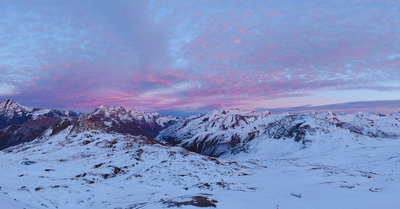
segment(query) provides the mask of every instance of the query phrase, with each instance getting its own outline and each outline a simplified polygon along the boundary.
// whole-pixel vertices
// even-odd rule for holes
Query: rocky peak
[[[133,114],[138,115],[142,115],[141,112],[133,109],[127,108],[125,108],[121,106],[115,106],[111,107],[103,104],[104,105],[101,105],[97,108],[89,113],[89,115],[101,115],[104,117],[111,117],[115,118],[119,117],[119,118],[123,117],[127,115],[131,115]]]
[[[11,125],[21,125],[30,120],[39,118],[43,116],[50,118],[57,118],[74,117],[78,115],[75,112],[69,111],[52,110],[48,109],[33,108],[25,107],[20,105],[14,101],[8,99],[5,101],[0,103],[0,129],[4,128]]]
[[[4,119],[2,120],[9,120],[15,117],[25,117],[29,112],[27,109],[21,106],[17,103],[12,100],[8,99],[7,100],[1,103],[0,104],[0,117]]]
[[[112,122],[121,124],[124,123],[129,123],[133,122],[135,123],[146,124],[154,126],[154,125],[163,127],[163,128],[172,124],[177,120],[180,120],[177,118],[172,116],[168,116],[162,115],[158,113],[147,113],[130,108],[126,108],[121,106],[117,106],[111,107],[106,105],[102,105],[97,108],[89,113],[84,117],[89,117],[94,116],[108,123]]]
[[[0,108],[3,108],[13,106],[19,106],[16,102],[10,99],[5,100],[7,101],[1,102],[0,103]]]
[[[23,107],[19,105],[19,104],[12,100],[8,99],[5,101],[0,103],[0,109],[11,110],[19,109],[23,109]]]

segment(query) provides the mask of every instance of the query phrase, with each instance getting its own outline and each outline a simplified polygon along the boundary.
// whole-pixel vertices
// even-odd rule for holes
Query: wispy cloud
[[[199,109],[242,107],[256,108],[289,98],[296,98],[301,105],[322,92],[365,91],[371,92],[368,100],[373,100],[384,91],[387,97],[381,99],[400,99],[400,60],[398,56],[400,52],[400,2],[393,0],[375,2],[349,1],[253,1],[251,5],[242,1],[157,1],[75,1],[6,1],[0,9],[0,100],[10,97],[28,105],[82,109],[88,109],[103,103],[111,105],[125,105],[147,110]],[[327,103],[313,99],[313,106]],[[344,102],[338,99],[332,103]],[[282,102],[281,107],[289,106]],[[346,101],[355,101],[349,97]]]
[[[383,114],[387,114],[396,112],[400,112],[400,100],[383,100],[379,101],[361,101],[355,102],[341,103],[325,105],[316,106],[308,105],[293,107],[289,107],[275,108],[267,109],[274,113],[291,112],[297,113],[314,111],[317,112],[327,112],[325,111],[340,112],[354,113],[361,112],[375,112]],[[267,110],[265,109],[257,109],[260,110]]]

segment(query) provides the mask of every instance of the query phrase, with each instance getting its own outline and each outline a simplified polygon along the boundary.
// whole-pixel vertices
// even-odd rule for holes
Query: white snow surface
[[[168,206],[165,202],[185,200],[194,196],[202,196],[214,199],[213,191],[242,193],[246,191],[253,192],[253,189],[244,183],[245,175],[254,175],[256,170],[263,167],[255,161],[251,160],[241,163],[225,160],[221,160],[189,152],[182,148],[165,146],[152,139],[150,144],[146,138],[104,133],[93,131],[75,134],[67,134],[70,130],[66,130],[53,137],[48,137],[7,149],[0,154],[0,173],[2,177],[0,181],[1,191],[9,197],[26,204],[31,208],[164,208]],[[116,169],[122,169],[116,173]]]
[[[178,147],[167,146],[147,138],[99,132],[95,130],[72,134],[68,129],[54,136],[47,135],[32,142],[9,148],[0,152],[0,208],[20,208],[12,204],[20,204],[27,208],[139,208],[147,209],[158,208],[198,208],[193,205],[193,197],[200,196],[209,200],[218,208],[266,208],[291,209],[295,208],[314,209],[355,209],[398,208],[400,204],[400,139],[396,137],[384,138],[352,133],[347,130],[329,126],[306,135],[307,141],[311,142],[306,144],[289,139],[273,139],[266,133],[260,133],[256,138],[245,144],[235,152],[228,152],[216,159],[190,152]],[[303,123],[317,128],[331,121],[333,123],[346,122],[356,127],[362,127],[364,132],[380,130],[399,135],[399,114],[384,117],[374,113],[344,114],[327,113],[309,114],[319,120],[308,120]],[[242,128],[261,128],[267,123],[284,118],[286,114],[276,115],[265,114],[264,118],[252,121],[250,115],[246,120],[252,125],[248,127],[243,124],[227,130],[239,133]],[[207,117],[218,120],[222,113],[212,112]],[[220,124],[229,121],[221,118]]]

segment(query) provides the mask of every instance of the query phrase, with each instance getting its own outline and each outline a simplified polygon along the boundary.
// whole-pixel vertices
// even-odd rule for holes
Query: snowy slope
[[[191,151],[212,156],[218,156],[233,148],[237,151],[247,143],[263,134],[274,139],[293,140],[301,143],[305,146],[313,141],[306,137],[318,134],[331,134],[343,130],[351,136],[363,135],[369,137],[396,138],[400,138],[400,120],[397,114],[386,116],[374,113],[342,114],[334,114],[330,112],[320,113],[291,114],[287,113],[274,115],[268,112],[255,112],[239,110],[219,110],[195,117],[191,117],[177,123],[165,129],[157,136],[157,140],[171,143],[175,145],[183,147]]]
[[[400,139],[374,138],[361,135],[349,135],[346,129],[338,132],[327,134],[318,134],[306,137],[314,142],[305,147],[300,143],[296,143],[290,140],[274,140],[265,134],[249,142],[241,152],[224,154],[219,158],[241,161],[253,159],[258,159],[259,163],[267,165],[268,169],[263,169],[250,178],[249,184],[257,185],[258,200],[273,208],[272,204],[267,203],[264,198],[282,208],[364,208],[398,208],[400,191]],[[252,208],[266,208],[261,204],[253,204]],[[248,201],[256,197],[246,197]]]
[[[172,208],[180,206],[184,208],[195,208],[199,205],[220,208],[328,208],[397,208],[400,202],[398,198],[400,194],[400,140],[351,134],[347,130],[338,128],[338,131],[327,134],[321,131],[306,137],[314,142],[306,146],[293,140],[279,140],[269,137],[268,133],[262,134],[246,144],[246,150],[233,154],[227,152],[218,159],[204,156],[176,147],[167,146],[146,137],[107,133],[94,130],[74,133],[72,126],[51,137],[49,132],[41,139],[9,148],[0,153],[0,192],[18,203],[27,204],[29,208]]]
[[[28,205],[25,204],[17,201],[8,197],[7,195],[3,194],[0,193],[0,208],[5,209],[21,209],[28,208]]]
[[[400,192],[400,113],[385,116],[374,113],[342,114],[327,113],[288,114],[273,115],[268,112],[254,112],[238,110],[228,110],[214,111],[204,115],[193,116],[183,120],[157,114],[149,114],[123,108],[102,106],[90,113],[74,118],[60,119],[37,139],[0,151],[0,208],[68,208],[195,208],[199,207],[222,208],[280,208],[330,209],[337,208],[398,208]],[[156,138],[170,143],[164,144],[145,134],[152,134],[155,127],[161,127],[161,134]],[[191,152],[178,146],[204,154],[219,156],[215,158]]]
[[[0,173],[2,177],[0,181],[1,191],[11,198],[28,204],[30,208],[118,208],[155,208],[166,207],[183,202],[189,202],[193,200],[202,200],[204,204],[213,204],[214,197],[210,192],[214,190],[228,190],[244,192],[253,190],[235,178],[245,175],[255,174],[255,170],[262,167],[253,162],[238,163],[225,160],[219,160],[189,152],[182,148],[166,146],[154,140],[145,137],[106,133],[93,130],[79,133],[70,132],[72,126],[52,137],[49,132],[43,139],[10,148],[0,154]]]

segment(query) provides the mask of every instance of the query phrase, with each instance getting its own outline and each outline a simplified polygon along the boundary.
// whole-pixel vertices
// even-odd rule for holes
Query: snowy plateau
[[[13,101],[8,100],[0,104],[0,209],[37,209],[46,208],[71,209],[88,208],[99,209],[103,208],[128,209],[176,208],[277,209],[355,209],[400,208],[400,113],[385,115],[374,113],[363,113],[349,114],[326,112],[321,113],[277,114],[239,110],[216,110],[203,115],[197,115],[186,118],[179,118],[118,107],[101,106],[86,114],[77,114],[70,111],[48,110],[24,107]]]

